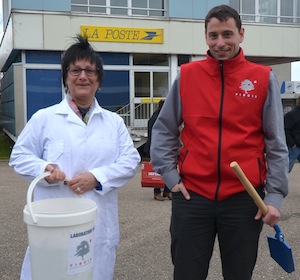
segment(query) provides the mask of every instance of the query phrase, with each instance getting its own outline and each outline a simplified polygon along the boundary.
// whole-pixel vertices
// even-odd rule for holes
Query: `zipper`
[[[218,141],[217,163],[217,180],[215,196],[215,199],[217,202],[218,198],[221,181],[221,156],[222,136],[222,115],[223,111],[224,93],[224,87],[225,89],[224,82],[224,76],[223,61],[219,61],[219,66],[221,78],[221,86],[222,84],[221,93],[221,97],[219,111],[219,118],[218,122],[219,126]]]
[[[258,164],[258,169],[259,179],[260,185],[263,185],[262,179],[261,168],[261,162],[260,158],[257,158]]]

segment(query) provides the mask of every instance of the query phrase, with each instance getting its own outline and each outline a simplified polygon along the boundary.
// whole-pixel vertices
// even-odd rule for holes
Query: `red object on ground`
[[[153,169],[151,162],[148,162],[144,161],[143,163],[142,161],[141,180],[141,186],[144,187],[163,188],[164,188],[165,184],[160,174],[156,173]]]

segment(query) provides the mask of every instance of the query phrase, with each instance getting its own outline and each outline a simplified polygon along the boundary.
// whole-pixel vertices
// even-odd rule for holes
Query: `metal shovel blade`
[[[274,228],[276,232],[275,236],[267,236],[270,252],[271,257],[288,273],[295,271],[294,263],[293,259],[292,250],[288,243],[284,242],[284,237],[278,225],[277,224]]]

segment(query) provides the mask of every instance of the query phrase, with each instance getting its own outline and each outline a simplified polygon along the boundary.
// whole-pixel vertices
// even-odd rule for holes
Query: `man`
[[[224,278],[228,280],[250,280],[256,262],[259,236],[264,222],[272,227],[279,221],[283,198],[288,194],[288,153],[285,141],[282,107],[278,82],[270,68],[245,61],[243,50],[239,47],[245,37],[239,14],[229,6],[221,5],[210,10],[205,20],[205,38],[209,49],[204,60],[189,63],[181,66],[180,74],[175,81],[153,128],[152,136],[151,157],[154,168],[162,177],[172,192],[171,245],[172,260],[174,265],[174,279],[179,280],[206,279],[216,236],[218,237]],[[268,207],[268,213],[263,217],[229,166],[232,161],[237,161]],[[178,160],[179,136],[182,144]],[[178,128],[183,122],[181,135]]]
[[[289,154],[289,171],[290,173],[294,165],[296,159],[300,160],[300,96],[298,96],[296,102],[296,107],[285,115],[284,119],[286,138]]]
[[[156,110],[148,121],[148,138],[146,143],[145,144],[144,149],[144,153],[147,155],[145,156],[150,156],[149,153],[150,155],[151,138],[153,126],[161,110],[164,103],[164,100],[160,100],[158,104],[158,106],[157,110]],[[162,194],[160,188],[154,188],[154,200],[163,201],[165,200],[165,196],[166,197],[170,200],[172,200],[172,195],[168,187],[166,186],[165,186]]]

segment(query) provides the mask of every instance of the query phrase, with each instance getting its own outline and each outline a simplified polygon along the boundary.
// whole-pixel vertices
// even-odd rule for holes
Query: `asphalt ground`
[[[153,199],[153,188],[142,188],[140,182],[141,176],[140,168],[135,177],[123,188],[119,192],[119,209],[121,240],[118,249],[114,280],[153,280],[172,279],[172,266],[170,254],[170,241],[169,228],[171,211],[171,201],[167,200],[161,202]],[[27,231],[22,212],[25,205],[28,183],[11,169],[6,161],[0,161],[0,168],[0,241],[0,280],[19,280],[19,274],[24,254],[27,244]],[[265,279],[270,280],[285,279],[300,280],[300,165],[296,163],[290,175],[290,192],[285,202],[281,220],[279,224],[285,236],[286,241],[292,248],[296,271],[288,275],[270,256],[266,235],[275,235],[274,229],[265,225],[260,240],[258,259],[254,272],[253,280]],[[222,279],[221,267],[217,244],[211,262],[208,280],[215,280]]]

